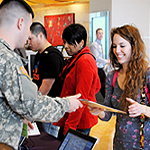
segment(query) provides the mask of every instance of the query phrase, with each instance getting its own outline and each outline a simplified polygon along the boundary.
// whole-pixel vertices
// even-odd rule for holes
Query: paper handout
[[[84,99],[79,99],[82,103],[88,105],[92,107],[96,107],[99,108],[104,109],[104,111],[116,112],[117,113],[122,113],[126,114],[126,112],[116,109],[100,104],[96,103],[95,102]]]
[[[40,135],[39,129],[38,128],[35,122],[33,123],[32,124],[34,128],[35,129],[30,129],[28,132],[28,136],[31,136]]]

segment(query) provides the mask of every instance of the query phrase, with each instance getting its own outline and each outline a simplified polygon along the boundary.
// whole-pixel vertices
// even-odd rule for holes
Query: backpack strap
[[[62,86],[63,84],[63,83],[67,74],[68,74],[75,64],[76,62],[82,55],[87,54],[93,56],[93,57],[95,60],[96,60],[94,56],[93,55],[94,54],[92,54],[88,52],[84,53],[83,53],[79,55],[76,59],[71,65],[71,66],[68,67],[67,65],[65,69],[63,69],[63,70],[59,75],[61,82]]]
[[[146,85],[147,84],[144,85],[145,89],[144,91],[146,95],[149,100],[150,103],[150,94],[148,89]],[[118,70],[116,71],[115,72],[113,78],[113,89],[115,86],[115,84],[119,70]]]
[[[148,89],[145,83],[144,87],[145,87],[144,91],[149,101],[150,104],[150,94]],[[113,89],[115,86],[115,84],[119,70],[118,70],[116,71],[115,72],[113,78]]]
[[[143,95],[146,95],[149,101],[150,104],[150,95],[149,90],[146,84],[146,76],[143,84],[144,90],[143,88],[144,92]],[[147,75],[147,74],[146,73],[146,75]]]
[[[150,94],[146,85],[145,84],[145,89],[146,95],[149,100],[150,103]]]
[[[81,54],[80,54],[73,63],[69,68],[68,67],[67,73],[69,73],[71,69],[72,69],[76,62],[82,55],[87,54],[91,54],[89,55],[93,56],[94,59],[96,60],[94,56],[93,54],[86,52]]]
[[[118,70],[116,71],[115,72],[113,78],[113,89],[115,86],[115,84],[119,70]]]

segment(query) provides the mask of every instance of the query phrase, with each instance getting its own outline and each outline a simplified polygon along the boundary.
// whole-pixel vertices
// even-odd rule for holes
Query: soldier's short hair
[[[32,18],[34,18],[34,13],[31,7],[23,0],[3,0],[1,4],[0,5],[0,9],[6,5],[8,5],[10,2],[15,1],[19,3],[25,8],[27,12],[32,14]],[[17,7],[17,6],[16,5],[16,7]]]
[[[21,18],[19,17],[23,17],[25,21],[28,20],[29,20],[29,14],[31,14],[33,19],[34,15],[34,14],[30,6],[23,0],[3,0],[1,4],[0,5],[0,24],[4,26],[11,26],[12,23],[16,21],[14,20]]]

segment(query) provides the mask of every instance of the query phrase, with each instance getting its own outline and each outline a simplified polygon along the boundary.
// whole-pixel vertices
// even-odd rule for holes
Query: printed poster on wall
[[[45,28],[47,32],[47,38],[50,43],[54,46],[61,45],[63,45],[62,35],[64,28],[65,28],[69,25],[73,23],[74,23],[74,13],[69,13],[71,14],[64,14],[54,15],[44,16],[44,22]]]

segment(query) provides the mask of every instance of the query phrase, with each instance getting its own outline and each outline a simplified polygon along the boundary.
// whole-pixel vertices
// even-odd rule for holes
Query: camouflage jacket
[[[41,96],[43,95],[39,92],[37,87],[31,80],[23,66],[23,64],[20,56],[16,54],[4,40],[0,39],[0,142],[4,142],[13,147],[17,150],[18,148],[18,144],[21,136],[23,124],[23,119],[25,118],[28,120],[32,121],[55,122],[62,118],[65,112],[69,110],[70,104],[69,100],[65,98],[53,98],[46,96]]]

